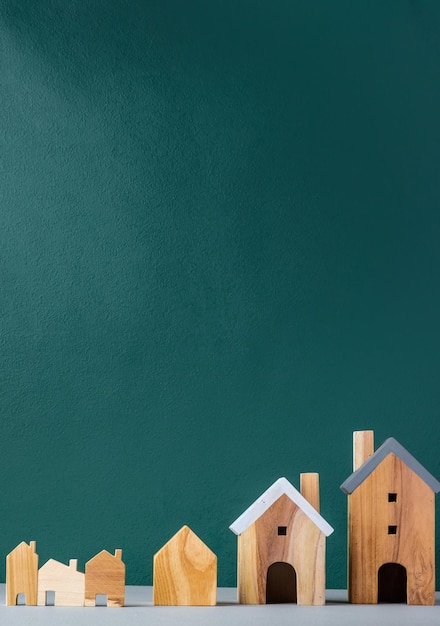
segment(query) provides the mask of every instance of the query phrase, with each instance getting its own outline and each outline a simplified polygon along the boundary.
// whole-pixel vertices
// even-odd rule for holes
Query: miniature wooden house
[[[191,530],[188,526],[184,526],[154,555],[153,576],[153,605],[184,606],[212,606],[216,604],[217,571],[217,557]]]
[[[47,596],[48,592],[54,592],[54,606],[84,606],[84,592],[85,586],[84,573],[77,571],[77,559],[71,559],[68,566],[53,559],[49,559],[40,569],[38,573],[38,606],[45,606],[47,603]]]
[[[301,605],[323,605],[325,601],[325,551],[326,537],[333,533],[333,528],[319,515],[319,478],[317,474],[301,474],[301,493],[296,490],[286,478],[280,478],[229,527],[238,537],[238,601],[243,604],[260,604],[282,602],[296,602]]]
[[[85,606],[96,606],[96,595],[103,595],[107,596],[107,606],[112,607],[120,607],[124,606],[125,587],[125,565],[122,560],[122,550],[117,549],[114,556],[104,549],[85,564]]]
[[[375,604],[379,602],[406,602],[411,605],[433,605],[435,600],[435,495],[440,489],[440,483],[404,448],[393,438],[388,439],[374,452],[373,431],[354,432],[354,471],[340,487],[348,496],[348,535],[349,543],[348,566],[348,581],[349,601],[353,603]]]
[[[12,551],[6,556],[6,605],[11,606],[17,605],[19,595],[23,594],[25,598],[25,604],[35,606],[37,602],[38,555],[36,552],[36,541],[31,541],[29,545],[24,542],[22,542]]]

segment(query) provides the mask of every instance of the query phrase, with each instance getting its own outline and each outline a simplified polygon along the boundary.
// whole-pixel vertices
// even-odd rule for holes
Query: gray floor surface
[[[156,607],[152,605],[152,587],[126,586],[126,607],[118,609],[112,609],[105,607],[84,608],[76,607],[5,607],[5,584],[0,587],[0,624],[11,625],[53,625],[62,626],[101,625],[136,626],[140,625],[165,626],[173,625],[186,626],[281,626],[285,625],[318,626],[342,626],[346,625],[361,626],[412,626],[420,624],[421,626],[440,625],[440,593],[436,594],[436,607],[410,607],[403,605],[383,605],[369,606],[348,604],[346,590],[328,590],[325,607],[301,607],[294,605],[279,605],[249,606],[239,605],[236,600],[236,588],[218,588],[217,607]]]

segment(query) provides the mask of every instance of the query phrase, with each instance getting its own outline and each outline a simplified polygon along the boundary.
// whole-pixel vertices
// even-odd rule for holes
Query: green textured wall
[[[36,539],[40,559],[78,557],[81,564],[102,548],[123,547],[130,584],[151,584],[153,553],[186,523],[219,555],[219,585],[234,585],[236,539],[227,526],[278,477],[284,475],[298,486],[300,471],[320,471],[323,515],[336,529],[328,541],[328,587],[346,586],[346,501],[338,486],[351,471],[351,430],[373,427],[378,444],[393,435],[439,479],[440,389],[440,174],[440,3],[436,0],[303,0],[89,0],[9,0],[0,5],[1,94],[0,259],[1,456],[2,498],[0,557],[22,540]]]

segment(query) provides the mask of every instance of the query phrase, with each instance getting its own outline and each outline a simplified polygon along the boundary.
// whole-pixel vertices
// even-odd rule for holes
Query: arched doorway
[[[399,564],[395,563],[386,563],[379,568],[378,575],[378,603],[407,603],[407,575],[406,568]]]
[[[297,582],[295,569],[290,564],[283,562],[276,562],[269,567],[267,572],[266,601],[267,604],[276,603],[297,603]]]

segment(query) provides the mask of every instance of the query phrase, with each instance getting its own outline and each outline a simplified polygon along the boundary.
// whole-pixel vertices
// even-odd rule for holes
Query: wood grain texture
[[[305,498],[314,508],[318,513],[320,510],[320,501],[319,478],[319,473],[300,473],[300,492]]]
[[[77,571],[77,560],[73,559],[66,565],[50,558],[40,569],[38,573],[38,606],[46,606],[46,592],[51,591],[55,592],[54,606],[84,606],[84,601],[85,579],[84,573]]]
[[[154,557],[153,588],[153,603],[157,605],[180,606],[212,606],[216,604],[217,571],[217,557],[191,530],[188,526],[184,526],[179,531]]]
[[[31,541],[29,545],[24,542],[20,543],[16,548],[7,555],[6,560],[6,605],[14,607],[17,603],[17,598],[19,594],[25,594],[26,605],[35,606],[37,602],[38,559],[36,552],[36,545],[35,541]]]
[[[352,494],[348,496],[349,515],[348,524],[349,546],[349,600],[353,603],[375,604],[378,600],[378,571],[383,564],[390,563],[400,564],[407,569],[407,603],[414,605],[434,605],[435,583],[435,532],[434,493],[424,481],[394,454],[389,454]],[[389,526],[396,526],[396,534],[389,534]],[[396,501],[389,501],[389,494],[396,494]]]
[[[267,573],[269,568],[274,563],[288,563],[295,569],[297,584],[297,602],[301,605],[323,605],[325,601],[325,535],[303,511],[285,495],[282,495],[261,517],[238,537],[238,601],[243,604],[266,604]],[[278,527],[286,527],[286,535],[279,535]]]
[[[370,430],[366,431],[353,431],[353,471],[355,471],[362,466],[365,462],[374,452],[374,431]]]
[[[124,606],[125,594],[125,580],[126,570],[125,565],[122,560],[122,550],[116,549],[115,556],[104,550],[88,561],[85,566],[85,606],[96,606],[96,595],[107,595],[107,607],[120,607]]]

